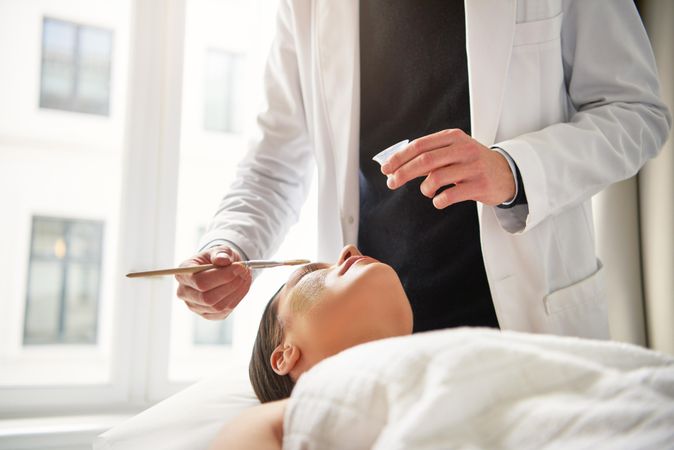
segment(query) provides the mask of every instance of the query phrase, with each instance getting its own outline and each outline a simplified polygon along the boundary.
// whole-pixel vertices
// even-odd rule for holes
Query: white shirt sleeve
[[[510,155],[504,150],[496,146],[492,146],[491,149],[503,155],[506,159],[510,168],[513,179],[515,183],[515,191],[514,195],[511,199],[507,201],[502,203],[501,206],[510,206],[516,199],[518,195],[519,189],[519,185],[517,177],[517,169],[514,161]]]

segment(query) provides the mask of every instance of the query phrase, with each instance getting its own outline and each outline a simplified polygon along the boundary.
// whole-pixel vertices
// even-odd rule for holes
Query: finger
[[[218,302],[212,305],[207,305],[185,302],[189,309],[194,312],[205,317],[205,315],[218,315],[218,317],[211,317],[211,319],[219,318],[223,318],[229,315],[234,308],[238,305],[245,296],[250,288],[250,279],[246,284],[245,280],[241,285],[228,295],[227,295]]]
[[[212,321],[219,320],[225,320],[231,313],[231,311],[224,313],[212,314],[208,314],[206,313],[200,315],[205,319]]]
[[[400,167],[394,172],[388,176],[387,185],[390,189],[396,189],[409,181],[418,177],[424,176],[435,170],[439,169],[444,166],[458,162],[458,155],[453,146],[449,146],[432,150],[422,153]]]
[[[402,150],[393,154],[385,164],[381,168],[382,173],[387,174],[391,174],[404,164],[421,154],[434,149],[448,146],[456,142],[466,136],[460,129],[451,129],[445,130],[419,138],[415,140]]]
[[[177,275],[176,278],[180,284],[183,284],[201,292],[206,292],[218,287],[232,282],[242,277],[250,270],[241,264],[234,264],[220,268],[209,269],[199,272],[191,274],[185,274]]]
[[[231,314],[232,310],[228,310],[221,313],[207,313],[199,314],[205,319],[213,321],[214,320],[223,320],[227,319],[230,314]]]
[[[196,265],[208,264],[213,263],[213,259],[214,255],[220,253],[224,253],[223,257],[229,257],[233,260],[237,259],[238,254],[229,247],[230,246],[223,245],[218,245],[202,251],[196,255],[182,262],[179,267],[184,267]]]
[[[217,246],[209,250],[209,259],[212,264],[219,266],[227,266],[240,259],[239,255],[235,252],[228,246]]]
[[[210,262],[207,253],[203,252],[194,257],[186,260],[182,262],[179,266],[180,268],[185,267],[189,267],[199,265],[209,264]],[[179,284],[187,284],[191,286],[192,284],[191,278],[193,274],[176,274],[174,277]]]
[[[475,190],[473,184],[475,183],[465,182],[444,190],[433,198],[433,206],[438,209],[443,209],[453,204],[468,200],[474,200]]]
[[[187,308],[194,313],[206,319],[211,320],[222,320],[226,318],[231,314],[232,310],[231,309],[227,309],[218,312],[214,311],[210,311],[205,308],[201,306],[197,306],[190,304],[186,302]]]
[[[186,302],[184,302],[187,308],[192,312],[205,318],[207,315],[212,317],[216,316],[220,318],[224,318],[228,316],[232,311],[228,309],[225,311],[216,311],[212,308],[194,304]]]
[[[196,265],[213,264],[225,267],[240,259],[237,253],[227,246],[221,245],[203,251],[193,257],[182,262],[179,267],[188,267]],[[194,287],[194,282],[191,274],[178,274],[174,277],[179,283],[186,284]],[[216,258],[214,255],[220,255]],[[215,258],[216,262],[213,261]]]
[[[207,292],[202,292],[185,285],[180,285],[178,288],[178,297],[190,304],[204,306],[209,308],[217,304],[232,293],[236,291],[245,280],[238,278],[232,282],[225,285],[219,286]]]
[[[248,292],[250,288],[250,283],[243,282],[237,289],[218,303],[219,304],[214,305],[214,309],[218,311],[223,311],[227,309],[233,310],[243,299]]]
[[[466,181],[470,173],[470,169],[464,164],[459,163],[443,167],[430,172],[424,181],[420,184],[420,189],[423,195],[429,198],[436,196],[437,191],[443,187],[452,185],[452,184],[456,185]]]

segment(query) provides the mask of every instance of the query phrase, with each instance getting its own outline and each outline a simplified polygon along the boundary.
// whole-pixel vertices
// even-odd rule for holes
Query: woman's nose
[[[362,255],[362,254],[358,249],[356,246],[349,244],[343,248],[340,254],[340,256],[337,263],[338,265],[342,263],[347,259],[352,256],[357,255]]]

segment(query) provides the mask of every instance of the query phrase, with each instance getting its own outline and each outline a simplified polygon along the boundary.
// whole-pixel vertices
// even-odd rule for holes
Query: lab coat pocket
[[[560,38],[563,14],[561,13],[553,17],[541,20],[518,23],[515,26],[515,31],[513,43],[513,47],[543,43],[555,40]]]
[[[597,270],[587,277],[569,286],[557,290],[547,295],[544,299],[545,310],[547,315],[554,315],[572,309],[596,309],[596,307],[604,307],[603,282],[603,274],[601,261],[597,260]]]
[[[511,57],[505,85],[503,103],[496,140],[501,141],[530,132],[540,130],[551,124],[566,121],[566,94],[560,37],[563,14],[559,14],[551,18],[516,24]]]

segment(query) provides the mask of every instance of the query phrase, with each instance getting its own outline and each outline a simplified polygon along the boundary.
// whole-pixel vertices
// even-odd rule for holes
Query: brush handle
[[[209,269],[215,268],[216,266],[212,264],[206,264],[202,265],[198,265],[176,268],[164,269],[148,271],[138,272],[132,272],[127,274],[126,277],[131,278],[150,277],[157,276],[161,276],[181,274],[188,274],[200,272]],[[233,263],[236,264],[241,264],[239,263]]]
[[[204,265],[199,265],[165,269],[139,272],[132,272],[127,274],[125,277],[134,278],[160,276],[195,273],[210,269],[223,267],[210,264],[202,264]],[[256,260],[234,262],[233,264],[242,265],[251,269],[259,269],[283,266],[301,265],[309,263],[309,260],[299,259],[298,260],[278,261]]]

